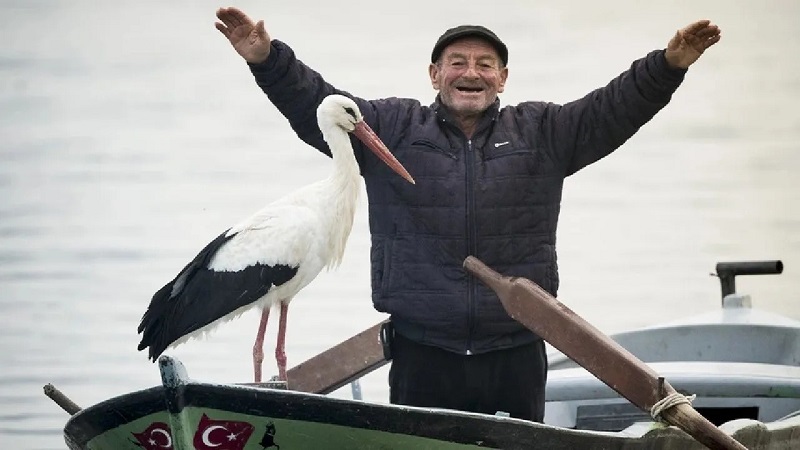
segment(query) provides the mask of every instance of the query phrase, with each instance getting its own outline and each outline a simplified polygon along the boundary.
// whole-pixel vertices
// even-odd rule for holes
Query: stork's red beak
[[[362,120],[356,123],[353,133],[359,139],[379,158],[393,170],[412,184],[415,184],[415,181],[404,167],[394,156],[373,130]]]

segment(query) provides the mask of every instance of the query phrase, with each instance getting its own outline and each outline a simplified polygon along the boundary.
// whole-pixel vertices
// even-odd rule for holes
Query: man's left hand
[[[720,41],[721,35],[721,31],[717,25],[711,24],[709,20],[701,20],[687,26],[682,29],[677,31],[675,35],[669,42],[665,52],[665,56],[668,63],[671,67],[686,69],[698,59],[706,49]]]

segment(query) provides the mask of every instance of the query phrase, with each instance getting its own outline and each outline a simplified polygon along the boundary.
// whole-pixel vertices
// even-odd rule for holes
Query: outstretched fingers
[[[702,49],[706,49],[720,40],[721,36],[721,31],[718,26],[714,25],[710,25],[702,29],[701,29],[694,34],[694,39],[690,40],[694,45],[698,44],[702,45]]]
[[[230,29],[223,24],[219,22],[215,22],[215,26],[225,37],[230,39],[231,34]]]
[[[721,33],[716,35],[708,39],[704,42],[704,46],[706,49],[720,41],[721,37]]]
[[[716,25],[711,24],[710,20],[699,20],[677,31],[675,35],[671,38],[667,45],[665,56],[669,65],[673,67],[686,69],[691,65],[711,46],[719,42],[721,35],[720,28]]]
[[[679,31],[678,34],[683,41],[692,47],[701,52],[719,41],[721,36],[721,29],[716,25],[711,24],[709,20],[701,20],[690,25]]]
[[[268,34],[265,29],[263,21],[255,22],[243,12],[237,8],[230,7],[226,8],[219,8],[216,12],[217,21],[214,26],[226,37],[238,54],[250,63],[259,63],[265,61],[270,51],[270,39]]]
[[[683,33],[694,34],[704,28],[708,27],[711,23],[710,20],[704,19],[695,22],[685,27],[682,31]]]
[[[229,7],[227,8],[219,8],[216,14],[218,19],[228,28],[236,28],[240,26],[246,26],[250,27],[255,26],[253,22],[244,12],[234,7]]]
[[[702,28],[694,33],[698,38],[702,39],[706,39],[711,37],[720,33],[720,28],[716,25],[709,25],[703,28]]]

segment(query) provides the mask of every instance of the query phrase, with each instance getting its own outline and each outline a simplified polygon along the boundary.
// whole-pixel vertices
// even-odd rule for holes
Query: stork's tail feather
[[[163,321],[168,317],[167,310],[169,309],[170,299],[174,282],[170,282],[155,293],[147,310],[143,316],[138,329],[138,333],[142,334],[141,341],[138,346],[139,351],[149,347],[148,353],[148,357],[154,362],[173,341],[166,333],[169,328]]]
[[[234,235],[227,236],[228,229],[203,248],[192,261],[187,264],[172,281],[168,283],[156,292],[153,296],[147,310],[144,314],[138,328],[138,333],[143,335],[138,347],[139,351],[149,347],[149,357],[153,362],[174,342],[183,336],[176,328],[172,322],[182,314],[181,309],[187,305],[183,294],[197,272],[205,269],[218,249]]]

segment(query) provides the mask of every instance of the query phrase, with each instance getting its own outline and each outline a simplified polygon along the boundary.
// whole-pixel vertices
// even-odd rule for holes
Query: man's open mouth
[[[483,88],[479,87],[470,87],[459,86],[455,88],[460,92],[469,93],[478,93],[483,91]]]

